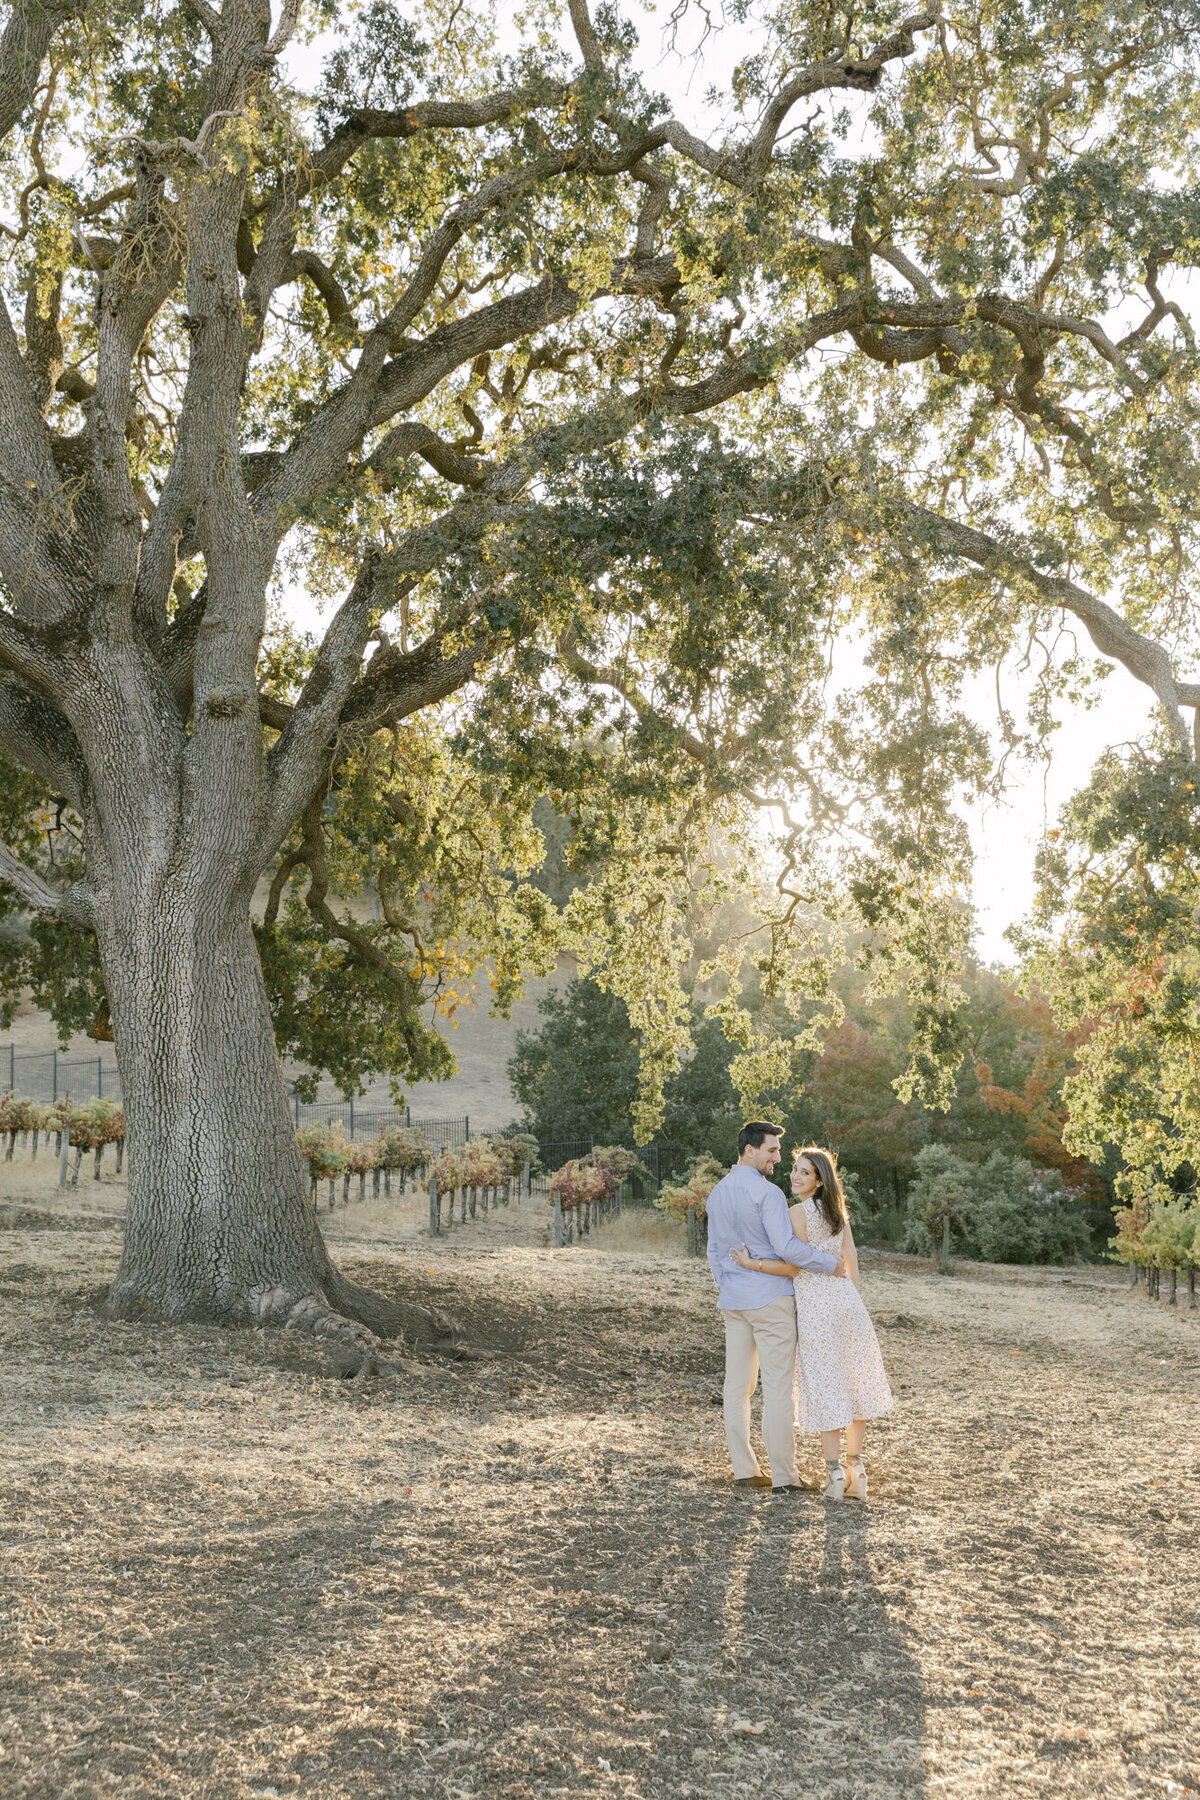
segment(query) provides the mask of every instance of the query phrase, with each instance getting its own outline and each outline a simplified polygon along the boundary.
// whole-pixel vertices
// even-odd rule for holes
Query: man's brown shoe
[[[745,1478],[735,1478],[735,1485],[756,1488],[770,1488],[772,1484],[769,1475],[760,1474]]]

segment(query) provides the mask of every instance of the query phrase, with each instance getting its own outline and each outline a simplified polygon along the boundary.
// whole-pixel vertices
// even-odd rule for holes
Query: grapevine
[[[296,1134],[301,1153],[307,1159],[310,1173],[310,1197],[315,1205],[319,1181],[326,1180],[329,1185],[328,1201],[331,1211],[335,1204],[337,1177],[348,1170],[350,1147],[340,1124],[326,1125],[315,1124],[299,1128]]]
[[[1200,1197],[1192,1194],[1166,1200],[1139,1198],[1116,1214],[1117,1233],[1110,1246],[1115,1258],[1131,1267],[1134,1285],[1145,1276],[1148,1299],[1160,1298],[1162,1272],[1169,1274],[1167,1300],[1176,1305],[1179,1272],[1186,1272],[1189,1307],[1196,1306],[1196,1272],[1200,1264]]]
[[[696,1255],[707,1238],[707,1199],[713,1188],[726,1172],[722,1165],[709,1156],[700,1156],[693,1164],[684,1182],[661,1189],[654,1202],[656,1208],[672,1218],[686,1225],[688,1253]]]
[[[648,1175],[648,1171],[633,1152],[617,1146],[598,1146],[585,1156],[568,1162],[551,1177],[548,1198],[554,1212],[555,1244],[559,1246],[580,1239],[585,1232],[619,1210],[621,1188],[626,1179],[634,1173]]]

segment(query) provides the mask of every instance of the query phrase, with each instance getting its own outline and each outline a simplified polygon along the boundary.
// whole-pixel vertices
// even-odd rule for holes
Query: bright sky
[[[1032,865],[1039,838],[1071,793],[1083,785],[1103,748],[1141,735],[1151,722],[1152,698],[1148,690],[1117,666],[1103,683],[1093,707],[1062,705],[1051,763],[1029,770],[1013,767],[1013,784],[1005,800],[972,809],[969,818],[976,855],[977,952],[987,960],[1012,961],[1004,930],[1023,916],[1032,900]],[[679,117],[706,136],[720,136],[725,109],[708,104],[709,87],[727,88],[729,72],[754,46],[754,32],[741,25],[723,26],[708,38],[701,61],[668,48],[664,25],[674,8],[673,0],[664,4],[622,5],[624,15],[635,19],[641,38],[638,60],[647,87],[668,95]],[[968,708],[981,723],[991,726],[995,718],[995,688],[990,677],[971,684]],[[1014,670],[1004,671],[1004,704],[1020,718],[1021,681]],[[681,22],[679,42],[684,51],[696,43],[702,16],[694,6]],[[315,72],[322,46],[311,46],[295,55],[292,72]],[[320,625],[306,599],[296,594],[294,612],[312,630]],[[1080,650],[1091,648],[1085,634],[1079,627]]]
[[[1151,692],[1118,665],[1103,683],[1099,703],[1092,709],[1063,707],[1050,763],[1019,774],[1005,801],[971,809],[968,815],[976,853],[975,884],[978,953],[987,961],[1014,962],[1013,952],[1004,939],[1005,929],[1024,915],[1033,899],[1033,859],[1041,835],[1073,792],[1083,786],[1103,749],[1142,735],[1150,726],[1153,708]],[[995,718],[994,700],[990,680],[976,682],[971,711],[982,723]]]

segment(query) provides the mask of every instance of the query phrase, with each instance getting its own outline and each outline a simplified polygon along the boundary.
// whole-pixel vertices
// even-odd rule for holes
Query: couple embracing
[[[830,1500],[868,1497],[862,1454],[867,1422],[888,1412],[894,1405],[874,1330],[858,1291],[857,1256],[834,1156],[813,1146],[796,1152],[790,1185],[797,1202],[789,1209],[781,1191],[767,1178],[779,1162],[782,1126],[752,1120],[738,1134],[738,1162],[707,1196],[708,1253],[725,1325],[724,1425],[736,1483],[786,1494],[802,1491],[795,1458],[795,1429],[820,1433],[826,1468],[824,1495]],[[762,1369],[762,1432],[771,1468],[770,1478],[761,1473],[749,1439],[750,1399]],[[845,1467],[841,1460],[842,1429],[846,1438]]]

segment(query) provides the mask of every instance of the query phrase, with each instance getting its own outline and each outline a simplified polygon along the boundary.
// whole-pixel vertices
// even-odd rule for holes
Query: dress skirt
[[[798,1340],[795,1418],[800,1431],[815,1433],[843,1428],[856,1419],[871,1420],[892,1411],[894,1403],[874,1327],[857,1289],[850,1280],[803,1272],[795,1278]]]

